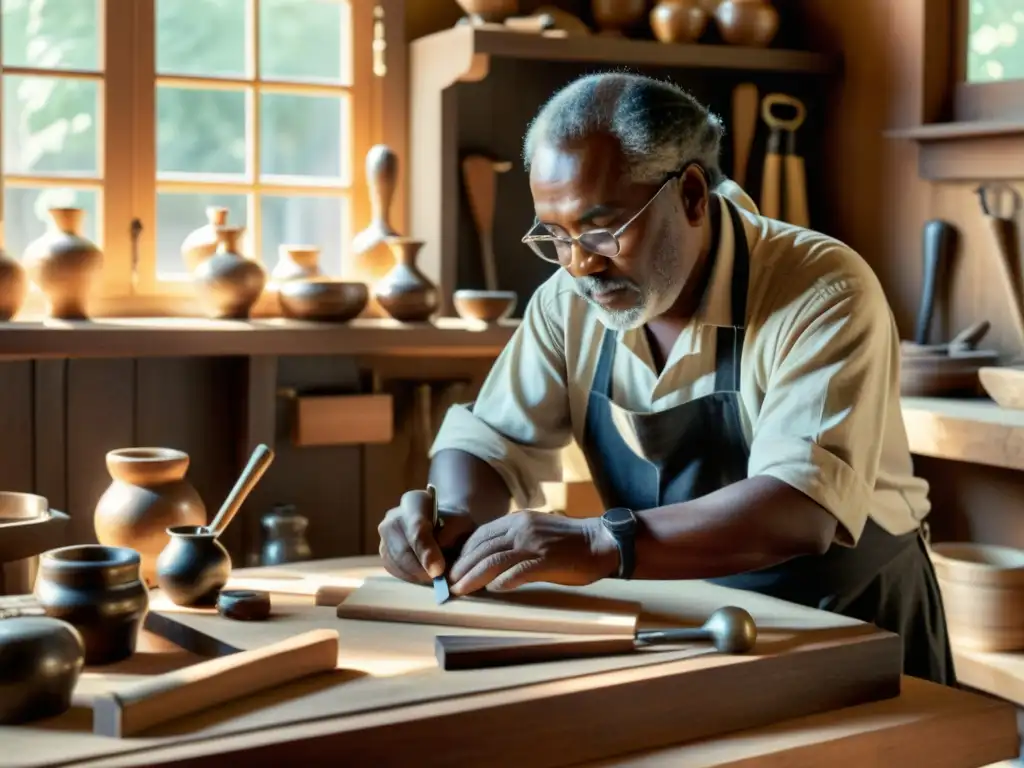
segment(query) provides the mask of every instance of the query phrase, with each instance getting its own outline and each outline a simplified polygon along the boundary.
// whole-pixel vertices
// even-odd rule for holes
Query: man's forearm
[[[772,477],[755,477],[737,483],[692,501],[639,512],[641,526],[636,543],[636,564],[634,578],[671,580],[714,578],[768,567],[800,555],[823,553],[832,542],[837,522],[831,514],[801,492]]]
[[[482,524],[508,513],[511,497],[508,487],[497,471],[486,462],[464,451],[448,448],[436,454],[431,463],[429,474],[430,482],[437,488],[439,508],[446,510],[468,512],[477,524]]]

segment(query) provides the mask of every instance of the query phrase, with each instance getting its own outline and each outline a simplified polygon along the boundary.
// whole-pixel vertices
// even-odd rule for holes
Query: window
[[[1020,0],[969,0],[968,5],[966,79],[967,83],[985,83],[1019,79],[1024,79],[1024,3]]]
[[[184,297],[192,292],[180,249],[187,234],[206,223],[207,206],[227,207],[229,223],[245,227],[244,251],[272,271],[281,244],[312,244],[321,248],[321,268],[330,275],[349,272],[346,255],[353,234],[369,219],[362,159],[372,143],[376,95],[373,43],[387,0],[2,0],[2,160],[3,202],[0,234],[10,255],[20,255],[30,241],[45,231],[48,207],[74,206],[85,208],[84,233],[105,250],[102,294],[109,304],[137,310],[151,297]]]

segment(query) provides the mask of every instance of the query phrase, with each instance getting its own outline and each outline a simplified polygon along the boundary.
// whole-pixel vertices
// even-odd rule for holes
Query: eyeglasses
[[[607,258],[615,258],[619,253],[621,248],[619,238],[647,209],[670,183],[681,175],[677,173],[670,176],[644,206],[614,232],[606,228],[590,230],[575,238],[558,225],[537,222],[523,238],[522,242],[529,246],[535,254],[546,261],[566,266],[571,263],[573,245],[577,244],[586,251]]]

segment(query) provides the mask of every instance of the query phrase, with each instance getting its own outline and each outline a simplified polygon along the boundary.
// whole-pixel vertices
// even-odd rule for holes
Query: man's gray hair
[[[660,183],[692,162],[698,163],[708,172],[710,187],[716,187],[723,178],[718,163],[720,143],[725,130],[722,121],[681,88],[666,82],[628,73],[606,72],[581,77],[557,92],[542,108],[530,125],[524,141],[524,163],[529,173],[535,151],[542,142],[562,145],[596,134],[608,134],[618,139],[632,179],[636,183]]]

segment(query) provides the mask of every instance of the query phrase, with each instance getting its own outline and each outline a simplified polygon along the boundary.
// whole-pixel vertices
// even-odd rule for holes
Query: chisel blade
[[[451,595],[449,586],[446,575],[442,575],[433,579],[433,584],[435,601],[439,605],[443,604],[448,601]]]

